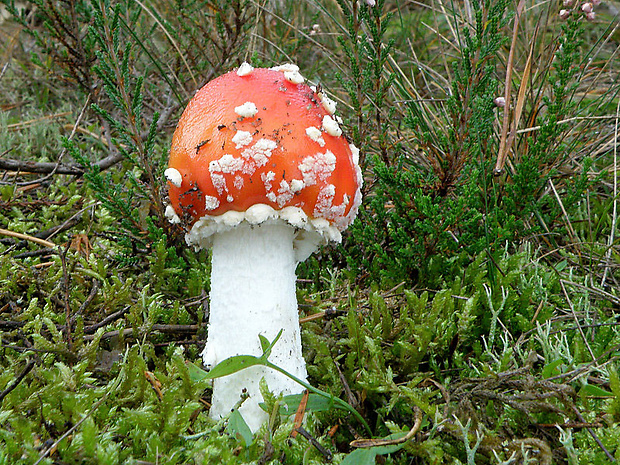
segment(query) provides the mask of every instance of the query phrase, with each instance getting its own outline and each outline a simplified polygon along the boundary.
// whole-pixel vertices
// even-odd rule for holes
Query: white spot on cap
[[[300,68],[296,65],[292,63],[287,63],[285,64],[280,65],[270,68],[270,69],[275,71],[288,72],[298,72]]]
[[[335,187],[333,184],[329,184],[326,186],[322,187],[319,193],[315,206],[313,214],[316,217],[329,218],[330,210],[332,206],[335,193]]]
[[[165,211],[165,215],[169,222],[173,224],[177,224],[180,223],[180,219],[171,205],[167,205]]]
[[[359,163],[359,156],[360,152],[359,150],[354,144],[350,143],[349,146],[350,149],[352,153],[352,160],[355,165],[358,165]]]
[[[254,69],[254,67],[249,64],[250,63],[245,62],[238,68],[237,72],[237,76],[245,76],[250,74]]]
[[[255,116],[258,111],[256,105],[252,102],[247,101],[243,105],[235,107],[234,110],[239,116],[244,117],[251,117]]]
[[[303,76],[297,71],[285,71],[284,74],[285,79],[290,82],[294,84],[302,84],[305,80]]]
[[[304,158],[299,166],[299,168],[303,176],[303,181],[305,186],[310,186],[315,184],[319,181],[323,181],[329,177],[334,170],[336,165],[336,157],[331,151],[327,150],[326,153],[320,153]]]
[[[330,227],[330,223],[327,219],[323,218],[314,218],[310,220],[310,221],[313,227],[318,230],[328,230]]]
[[[292,191],[291,187],[287,181],[283,179],[280,183],[280,187],[278,190],[278,194],[275,201],[281,209],[287,202],[293,198],[294,194]]]
[[[211,180],[213,185],[216,189],[219,195],[220,194],[221,195],[224,191],[228,191],[226,184],[226,180],[224,176],[224,175],[212,171],[210,172],[211,176]]]
[[[230,203],[234,201],[234,197],[232,195],[228,195],[227,197],[227,201]]]
[[[205,196],[205,209],[211,211],[209,210],[214,210],[219,207],[220,203],[219,199],[213,196]]]
[[[263,138],[257,141],[253,146],[249,147],[242,152],[242,157],[247,160],[252,160],[256,165],[256,167],[261,167],[267,164],[268,161],[271,156],[273,150],[277,147],[277,143],[272,140]],[[256,168],[253,168],[249,174],[253,174]]]
[[[329,113],[333,115],[335,113],[336,109],[337,103],[328,97],[328,96],[321,92],[322,93],[318,93],[318,96],[323,106]]]
[[[238,212],[233,210],[229,210],[223,214],[219,217],[222,224],[223,224],[229,227],[233,227],[238,225],[244,220],[245,216],[244,212]]]
[[[261,180],[263,181],[265,188],[266,191],[268,192],[272,190],[272,182],[275,178],[275,174],[273,171],[269,171],[269,172],[261,174]]]
[[[290,184],[292,192],[295,193],[299,192],[303,189],[305,185],[303,180],[295,179],[293,179]]]
[[[212,175],[215,172],[219,172],[227,174],[231,174],[236,172],[242,170],[243,166],[243,160],[235,157],[229,154],[224,154],[220,159],[216,160],[212,160],[209,164],[209,170]]]
[[[256,204],[251,206],[246,210],[245,215],[245,219],[251,224],[259,224],[271,218],[277,218],[277,214],[275,210],[271,207],[265,204]]]
[[[323,129],[330,135],[335,136],[333,137],[338,137],[342,135],[342,131],[339,126],[337,122],[329,115],[325,115],[323,118],[322,125]]]
[[[305,131],[309,138],[318,143],[321,147],[325,146],[325,142],[323,138],[322,139],[322,134],[321,130],[313,126],[309,126]]]
[[[164,175],[170,183],[174,185],[176,187],[181,187],[182,183],[182,176],[180,172],[176,169],[174,168],[169,168],[164,171]]]
[[[286,221],[290,224],[296,227],[301,228],[305,227],[308,221],[308,218],[306,214],[301,208],[293,206],[289,206],[280,210],[280,218]]]
[[[252,137],[251,133],[247,131],[237,130],[236,134],[232,137],[232,142],[236,144],[236,148],[238,149],[244,146],[249,145],[252,141]]]

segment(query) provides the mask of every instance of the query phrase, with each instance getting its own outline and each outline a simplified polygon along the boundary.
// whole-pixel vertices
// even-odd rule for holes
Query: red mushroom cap
[[[289,211],[281,217],[288,220],[292,209],[307,217],[306,223],[324,224],[326,219],[330,227],[342,231],[354,220],[361,198],[361,179],[357,149],[346,140],[332,115],[335,103],[306,85],[294,64],[268,69],[253,68],[245,63],[239,70],[227,73],[211,81],[198,91],[183,113],[173,137],[167,176],[169,181],[169,198],[177,216],[171,216],[189,228],[198,221],[218,217],[228,212],[246,212],[250,207],[260,204],[269,206],[276,212]]]

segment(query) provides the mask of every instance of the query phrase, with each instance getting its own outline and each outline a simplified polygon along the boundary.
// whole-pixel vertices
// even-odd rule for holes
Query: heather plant
[[[0,463],[260,463],[425,464],[612,463],[620,458],[620,400],[618,306],[617,168],[619,84],[614,65],[619,50],[615,4],[567,0],[562,3],[505,1],[408,3],[385,0],[321,2],[249,2],[238,0],[94,0],[17,2],[1,0],[0,58]],[[214,77],[245,62],[261,67],[296,61],[305,77],[338,103],[344,132],[360,149],[365,184],[362,210],[340,245],[316,255],[299,268],[298,301],[308,376],[307,393],[281,397],[260,386],[269,420],[253,435],[237,410],[221,420],[210,419],[210,378],[258,364],[280,370],[268,357],[273,341],[261,340],[264,356],[238,356],[205,373],[200,366],[209,304],[209,259],[185,246],[182,230],[165,219],[166,192],[163,175],[174,124],[195,90]]]
[[[516,244],[523,240],[543,235],[546,243],[562,247],[572,227],[565,223],[566,216],[572,217],[593,184],[592,168],[594,161],[587,154],[592,142],[580,137],[584,128],[570,128],[571,118],[600,107],[601,102],[592,103],[578,99],[577,90],[584,87],[583,79],[591,51],[583,50],[584,16],[576,13],[563,22],[558,21],[553,5],[549,6],[547,17],[555,17],[550,48],[534,56],[539,39],[535,32],[525,63],[518,95],[510,96],[514,61],[500,62],[502,54],[511,60],[518,43],[514,42],[508,48],[506,3],[484,2],[473,6],[470,23],[460,28],[461,18],[455,15],[450,29],[459,45],[459,55],[444,65],[451,70],[449,88],[440,88],[441,95],[421,77],[424,86],[421,90],[406,77],[411,68],[398,68],[392,76],[393,98],[403,98],[403,126],[395,131],[394,138],[403,139],[403,134],[410,134],[411,144],[394,143],[391,161],[376,155],[372,164],[374,184],[363,214],[368,216],[354,226],[351,240],[358,245],[347,258],[356,271],[372,270],[371,276],[382,275],[390,281],[423,282],[435,265],[447,272],[452,261],[468,261],[483,250],[493,257],[506,243]],[[514,19],[517,25],[528,20],[521,4]],[[604,95],[611,100],[617,93],[617,83]],[[533,129],[518,130],[524,118]],[[503,98],[500,80],[505,75],[504,89],[509,94]],[[377,130],[386,138],[386,127]]]

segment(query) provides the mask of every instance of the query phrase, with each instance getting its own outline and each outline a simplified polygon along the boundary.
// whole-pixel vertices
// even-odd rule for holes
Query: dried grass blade
[[[517,44],[517,37],[521,15],[525,6],[525,0],[520,0],[516,12],[514,23],[512,40],[506,67],[507,67],[505,89],[504,95],[505,103],[502,130],[500,137],[500,143],[496,165],[494,169],[494,175],[498,176],[502,174],[508,149],[507,142],[508,133],[510,121],[510,106],[511,84],[514,58],[514,54]]]
[[[176,50],[181,58],[190,75],[193,82],[196,88],[200,87],[193,73],[191,68],[185,58],[178,45],[170,34],[154,13],[147,8],[140,0],[135,1],[141,6],[143,10],[149,14],[162,30],[172,45]]]
[[[0,235],[2,235],[17,238],[15,239],[27,240],[36,243],[45,247],[52,248],[56,247],[56,244],[39,238],[24,234],[0,228]]]
[[[534,44],[532,43],[520,85],[513,117],[511,130],[504,148],[504,160],[513,144],[522,114],[531,73]]]
[[[358,439],[351,442],[349,446],[359,448],[366,448],[384,446],[396,445],[404,443],[412,439],[419,430],[422,422],[422,411],[416,406],[414,406],[415,414],[415,421],[413,426],[409,432],[403,437],[395,439]]]
[[[611,223],[611,229],[608,242],[608,248],[606,253],[606,257],[609,262],[615,239],[614,235],[617,223],[618,186],[618,141],[620,121],[620,99],[619,101],[616,110],[614,130],[613,157],[613,205]],[[607,278],[609,267],[605,267],[604,273],[601,282],[601,287],[604,287]]]

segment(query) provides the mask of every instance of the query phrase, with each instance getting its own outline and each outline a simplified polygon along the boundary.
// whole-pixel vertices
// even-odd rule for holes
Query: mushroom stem
[[[295,269],[297,264],[293,246],[295,229],[284,222],[271,220],[259,225],[241,224],[229,231],[216,234],[213,239],[209,321],[207,342],[203,354],[204,363],[209,368],[234,355],[262,355],[259,333],[271,341],[283,330],[281,337],[274,347],[269,358],[271,362],[305,381],[307,377],[302,351],[295,286],[296,280]],[[245,389],[250,396],[239,409],[251,431],[256,431],[269,416],[257,405],[263,400],[258,388],[261,378],[265,378],[270,391],[276,394],[291,394],[303,391],[303,387],[278,372],[262,366],[254,366],[228,376],[214,379],[211,416],[216,419],[229,414]]]

